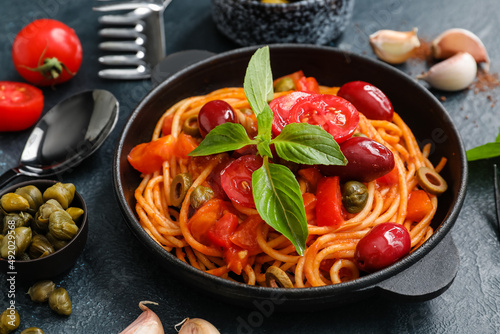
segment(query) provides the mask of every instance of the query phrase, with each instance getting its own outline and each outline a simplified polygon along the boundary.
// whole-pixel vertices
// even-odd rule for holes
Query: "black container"
[[[74,198],[70,206],[83,209],[84,213],[76,223],[79,228],[78,233],[70,240],[66,246],[45,257],[30,260],[20,261],[15,260],[14,267],[10,268],[9,263],[6,259],[0,258],[0,270],[10,276],[15,276],[17,280],[29,282],[33,282],[45,279],[51,279],[63,274],[71,269],[82,252],[86,243],[88,232],[88,219],[87,208],[84,200],[77,190],[75,193]],[[13,192],[18,188],[30,185],[36,186],[42,193],[48,188],[58,182],[57,181],[45,179],[35,179],[11,185],[0,192],[0,197],[9,192]]]
[[[140,182],[140,174],[127,163],[127,155],[136,144],[150,141],[154,126],[164,111],[178,101],[189,96],[204,94],[221,87],[242,86],[247,64],[256,48],[250,47],[235,50],[214,56],[189,66],[160,82],[140,103],[130,116],[124,128],[115,152],[113,171],[115,191],[126,222],[136,236],[167,271],[184,282],[227,302],[252,307],[272,303],[275,310],[290,311],[300,309],[315,310],[355,302],[376,294],[399,300],[412,301],[422,301],[438,296],[450,286],[458,270],[459,259],[456,248],[449,234],[462,206],[466,190],[467,168],[465,151],[457,130],[446,111],[435,97],[406,74],[384,63],[333,48],[308,45],[279,44],[271,46],[271,67],[275,78],[300,70],[308,76],[314,76],[322,85],[339,86],[348,81],[361,80],[369,82],[380,88],[390,99],[396,111],[410,127],[421,144],[432,143],[431,161],[437,160],[444,156],[449,159],[442,173],[449,186],[448,191],[439,198],[439,206],[433,222],[435,232],[431,238],[411,254],[390,267],[350,282],[321,287],[294,289],[269,288],[244,285],[207,274],[184,263],[158,245],[141,227],[135,213],[134,191]],[[163,71],[169,75],[174,72],[168,58],[157,68],[156,79],[160,78]],[[190,59],[189,52],[185,51],[183,56]],[[176,64],[177,68],[184,67]]]

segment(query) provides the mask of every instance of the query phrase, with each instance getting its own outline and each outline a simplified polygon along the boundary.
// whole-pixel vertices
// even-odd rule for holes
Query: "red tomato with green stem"
[[[40,19],[32,22],[23,28],[17,35],[14,40],[12,48],[12,58],[16,69],[21,76],[30,83],[40,86],[48,86],[62,83],[72,78],[80,68],[82,60],[82,47],[79,39],[74,30],[63,23],[52,19]]]
[[[44,102],[44,97],[41,90],[28,84],[24,83],[2,81],[4,82],[0,82],[0,131],[17,131],[24,130],[32,126],[39,118],[43,110]]]

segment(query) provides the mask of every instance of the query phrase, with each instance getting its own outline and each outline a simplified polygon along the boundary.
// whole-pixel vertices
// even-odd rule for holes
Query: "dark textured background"
[[[97,14],[90,9],[96,2],[81,0],[17,0],[2,2],[0,13],[0,80],[22,80],[13,68],[10,56],[10,49],[14,36],[25,25],[36,18],[49,17],[61,20],[75,29],[83,44],[84,61],[78,75],[66,84],[44,90],[46,101],[45,111],[59,101],[77,91],[92,88],[104,88],[114,93],[121,103],[120,118],[115,130],[107,141],[92,157],[63,177],[65,182],[73,182],[87,201],[90,221],[89,236],[84,252],[70,272],[56,280],[56,284],[66,287],[73,300],[73,314],[68,317],[57,316],[45,305],[33,304],[25,293],[28,286],[17,284],[16,305],[22,319],[22,328],[37,326],[49,333],[119,333],[140,314],[137,304],[141,300],[153,300],[161,305],[152,307],[163,322],[166,333],[175,333],[173,326],[186,317],[200,317],[209,320],[224,333],[250,333],[249,327],[242,331],[241,321],[258,320],[252,330],[258,333],[500,333],[500,247],[495,215],[492,183],[493,163],[500,163],[498,159],[470,163],[468,192],[463,209],[451,233],[457,246],[461,263],[455,282],[441,296],[426,302],[406,304],[380,300],[370,300],[336,309],[292,315],[275,313],[261,318],[252,318],[252,311],[218,302],[181,283],[156,265],[125,225],[114,197],[111,176],[112,157],[119,133],[132,109],[151,88],[150,81],[126,82],[105,81],[97,78],[98,62]],[[377,1],[357,0],[352,21],[343,35],[330,45],[375,58],[368,44],[368,35],[380,29],[408,30],[418,26],[420,37],[431,40],[444,30],[453,27],[465,28],[477,33],[488,49],[492,63],[491,72],[500,72],[499,16],[498,0],[479,0],[472,2],[465,0],[383,0]],[[188,49],[199,49],[221,52],[238,47],[218,33],[210,17],[210,0],[174,0],[165,13],[167,53]],[[467,149],[495,139],[500,123],[500,88],[486,92],[475,93],[469,90],[456,93],[433,92],[438,98],[445,97],[443,103],[459,130]],[[0,173],[16,164],[29,133],[0,134]],[[398,67],[413,77],[427,67],[426,63],[411,61]],[[0,275],[1,309],[7,307],[5,275]]]

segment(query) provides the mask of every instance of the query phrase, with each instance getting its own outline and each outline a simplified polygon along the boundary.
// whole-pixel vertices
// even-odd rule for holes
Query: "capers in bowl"
[[[73,266],[85,246],[88,232],[88,221],[87,208],[84,200],[71,183],[63,183],[51,180],[38,179],[26,181],[8,187],[0,192],[0,199],[8,194],[15,194],[12,198],[23,199],[18,201],[23,204],[24,211],[12,211],[12,205],[4,199],[3,203],[8,205],[7,211],[0,202],[0,270],[8,273],[10,264],[15,260],[15,267],[19,280],[35,281],[53,278],[65,272]],[[59,203],[58,198],[65,203]],[[12,195],[7,195],[7,200]]]

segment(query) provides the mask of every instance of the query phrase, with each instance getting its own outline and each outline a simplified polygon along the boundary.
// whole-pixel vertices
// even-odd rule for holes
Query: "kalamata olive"
[[[366,204],[368,199],[368,192],[367,188],[363,183],[356,181],[348,181],[341,187],[342,197],[342,203],[346,210],[350,213],[358,213],[362,211]]]
[[[362,182],[370,182],[392,171],[395,165],[394,156],[392,152],[385,146],[371,139],[363,137],[352,137],[340,144],[340,149],[348,161],[347,166],[327,165],[321,165],[320,169],[322,173],[328,176],[338,176],[343,180],[354,180]]]
[[[378,88],[369,83],[361,81],[352,81],[343,85],[338,92],[337,95],[351,102],[356,108],[360,112],[369,119],[376,120],[383,120],[392,121],[394,110],[390,101],[384,93]]]
[[[405,227],[401,225],[393,223],[383,223],[376,226],[361,239],[358,243],[355,252],[355,260],[359,269],[366,272],[375,272],[391,265],[409,253],[411,248],[411,239],[409,233]]]
[[[222,100],[214,100],[206,103],[200,110],[198,117],[198,121],[199,129],[200,133],[203,138],[215,127],[224,123],[229,122],[236,123],[236,119],[234,109],[226,102]]]

